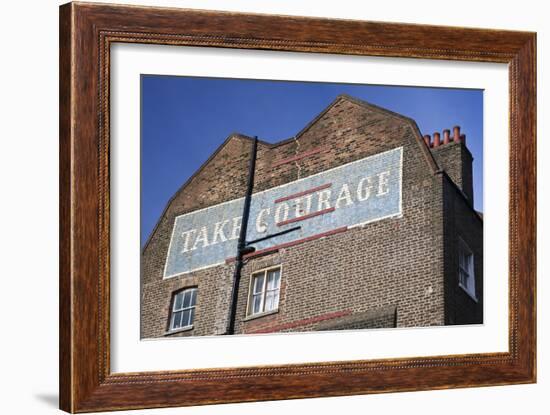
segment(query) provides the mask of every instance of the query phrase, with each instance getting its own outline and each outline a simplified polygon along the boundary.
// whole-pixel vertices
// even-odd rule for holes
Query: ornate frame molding
[[[536,382],[536,369],[536,37],[534,33],[448,27],[215,12],[178,9],[70,3],[60,7],[60,408],[69,412],[82,412],[344,395]],[[109,191],[109,91],[110,45],[115,42],[273,50],[509,63],[510,85],[510,313],[509,352],[415,358],[316,363],[239,368],[110,374],[109,301],[110,250]],[[248,391],[254,385],[253,397]]]

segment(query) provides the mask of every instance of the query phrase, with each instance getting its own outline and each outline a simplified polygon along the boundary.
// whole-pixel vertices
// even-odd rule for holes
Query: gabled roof
[[[437,163],[430,150],[425,144],[421,133],[415,121],[411,118],[365,101],[351,96],[347,94],[341,94],[336,97],[337,98],[316,117],[301,130],[296,136],[297,140],[301,136],[320,120],[329,110],[342,100],[350,102],[372,111],[380,113],[402,121],[409,125],[413,131],[417,142],[421,151],[433,173],[439,170]]]
[[[409,125],[414,133],[416,141],[432,173],[438,172],[439,168],[429,148],[426,146],[418,127],[415,121],[408,117],[345,94],[340,94],[319,114],[304,127],[296,136],[285,139],[273,144],[259,139],[258,142],[258,148],[265,147],[269,149],[273,149],[296,141],[328,113],[335,105],[341,101],[346,101],[399,120]],[[244,140],[252,142],[253,138],[243,134],[235,132],[230,134],[224,141],[200,167],[196,172],[185,181],[169,200],[166,204],[161,215],[143,247],[142,252],[146,249],[152,237],[156,231],[162,219],[173,202],[177,197],[206,167],[209,163],[213,161],[225,146],[233,140]]]

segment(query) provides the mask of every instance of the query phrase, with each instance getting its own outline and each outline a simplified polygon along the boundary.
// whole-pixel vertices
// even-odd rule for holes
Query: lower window
[[[475,284],[474,263],[474,254],[461,238],[459,241],[459,286],[467,292],[471,297],[477,301],[476,296]]]
[[[277,267],[257,272],[252,275],[249,300],[248,315],[254,315],[276,310],[278,309],[280,288],[281,267]]]
[[[191,328],[193,325],[197,292],[197,288],[188,288],[177,292],[173,295],[171,316],[170,319],[170,330],[176,330],[184,328]]]

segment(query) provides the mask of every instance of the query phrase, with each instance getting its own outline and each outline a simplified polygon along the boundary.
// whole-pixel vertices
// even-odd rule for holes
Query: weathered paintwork
[[[274,188],[253,194],[246,240],[253,240],[297,226],[302,226],[299,230],[256,243],[254,247],[259,250],[273,246],[299,240],[340,228],[362,225],[374,221],[401,214],[402,176],[402,147],[351,162]],[[236,256],[237,244],[240,229],[244,198],[240,198],[189,213],[176,217],[164,272],[166,278],[223,263],[228,258]]]

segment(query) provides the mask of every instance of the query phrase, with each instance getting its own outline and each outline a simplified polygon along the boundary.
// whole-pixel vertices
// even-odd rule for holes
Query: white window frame
[[[253,318],[271,314],[278,312],[280,300],[280,294],[282,274],[282,265],[277,265],[255,271],[251,274],[249,288],[247,307],[247,318]],[[265,311],[265,303],[267,292],[267,283],[268,279],[267,276],[269,272],[274,270],[279,270],[279,275],[278,284],[276,291],[278,292],[277,301],[273,309]],[[264,279],[260,293],[261,293],[261,305],[260,307],[261,311],[253,313],[254,303],[253,299],[254,295],[255,278],[263,274]]]
[[[190,330],[194,327],[194,322],[196,311],[196,306],[198,291],[197,287],[188,287],[173,293],[172,298],[172,304],[169,319],[169,332],[174,332]],[[192,321],[191,318],[191,313],[189,318],[191,321],[186,325],[174,328],[174,324],[175,318],[176,313],[184,312],[188,310],[193,310],[192,315]],[[183,306],[183,299],[182,297],[181,308],[176,309],[177,298],[180,294],[184,297],[186,292],[195,292],[193,297],[193,293],[191,293],[191,299],[195,298],[194,299],[194,303],[191,303],[186,307]]]
[[[476,289],[475,266],[475,256],[473,252],[462,238],[459,237],[458,256],[458,284],[473,300],[477,302]],[[461,262],[461,255],[463,251],[472,258],[468,265],[468,269],[464,268]],[[467,274],[467,280],[463,283],[463,274]]]

